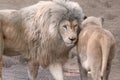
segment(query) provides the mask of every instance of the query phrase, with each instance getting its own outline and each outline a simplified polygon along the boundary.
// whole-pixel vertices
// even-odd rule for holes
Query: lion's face
[[[77,20],[67,21],[69,20],[63,20],[60,24],[60,28],[59,26],[60,31],[59,29],[62,39],[63,38],[64,41],[66,46],[72,46],[76,43],[77,39],[78,32],[79,30],[79,26]]]

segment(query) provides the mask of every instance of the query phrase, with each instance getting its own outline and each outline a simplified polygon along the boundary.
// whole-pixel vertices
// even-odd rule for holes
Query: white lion
[[[91,16],[92,17],[89,17],[83,21],[81,25],[82,29],[80,33],[78,42],[77,47],[78,52],[80,57],[81,65],[80,63],[81,70],[82,80],[88,80],[87,75],[88,71],[92,72],[91,73],[91,77],[92,75],[93,80],[108,80],[109,72],[110,74],[111,63],[114,56],[115,50],[115,39],[111,32],[107,30],[102,27],[103,19],[104,18],[100,18]]]
[[[31,80],[35,80],[37,76],[39,67],[39,65],[45,68],[48,67],[50,71],[56,80],[64,80],[63,77],[62,65],[65,63],[68,58],[68,54],[71,49],[75,44],[77,40],[79,31],[80,29],[79,25],[81,22],[84,15],[81,8],[78,3],[66,0],[57,0],[53,1],[41,1],[38,3],[29,7],[24,8],[19,10],[0,10],[0,55],[5,55],[10,56],[21,55],[28,60],[28,64],[29,66],[28,71],[29,79]]]

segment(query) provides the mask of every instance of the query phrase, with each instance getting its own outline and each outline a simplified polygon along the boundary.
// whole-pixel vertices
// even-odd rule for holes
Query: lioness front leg
[[[2,57],[4,46],[4,42],[1,30],[1,27],[0,29],[0,80],[2,80]]]
[[[2,80],[2,61],[0,61],[0,80]]]
[[[62,64],[58,63],[53,63],[55,64],[51,64],[49,67],[49,69],[55,80],[64,80],[63,75],[63,69]]]
[[[80,73],[82,74],[80,74],[81,76],[80,75],[81,79],[82,80],[88,80],[88,74],[87,70],[82,67],[81,68],[80,72],[81,71]]]
[[[29,61],[28,66],[28,78],[29,76],[28,80],[36,80],[38,74],[39,64],[38,62],[33,61]]]

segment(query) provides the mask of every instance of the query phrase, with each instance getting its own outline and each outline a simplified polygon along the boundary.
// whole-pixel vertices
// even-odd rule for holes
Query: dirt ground
[[[110,80],[120,80],[120,0],[74,0],[72,1],[76,1],[80,4],[84,11],[87,16],[92,16],[90,15],[96,16],[100,16],[104,17],[105,20],[104,27],[112,32],[116,39],[117,46],[116,53],[115,57],[113,61],[111,72],[109,79]],[[18,57],[13,58],[5,57],[4,56],[4,60],[5,64],[8,64],[12,66],[3,67],[2,76],[3,79],[1,80],[27,80],[28,76],[27,75],[27,68],[26,64],[23,64],[19,62]],[[31,5],[39,1],[40,0],[0,0],[0,9],[19,9],[23,7]],[[44,69],[40,68],[39,73],[38,80],[54,80],[53,78],[47,69]],[[71,65],[73,69],[77,69],[77,64],[76,64],[74,59],[70,60],[69,60],[66,66],[70,69]],[[65,77],[65,80],[79,80],[79,76],[77,75],[75,76],[69,76]],[[72,66],[73,64],[75,66]]]

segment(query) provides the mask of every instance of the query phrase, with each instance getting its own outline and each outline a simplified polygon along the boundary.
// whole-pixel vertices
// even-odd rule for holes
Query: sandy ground
[[[115,37],[116,39],[117,46],[116,53],[115,57],[113,61],[111,72],[109,79],[110,80],[120,80],[120,0],[72,0],[79,2],[79,3],[83,9],[86,15],[91,16],[91,15],[96,16],[101,16],[105,18],[104,28],[105,28],[111,31]],[[7,65],[8,64],[12,66],[3,67],[3,72],[2,74],[3,80],[27,80],[27,68],[26,64],[22,64],[19,62],[18,57],[13,58],[5,57],[4,56],[4,61]],[[39,1],[40,0],[0,0],[0,9],[18,9],[23,7],[28,6],[35,3]],[[54,80],[53,78],[47,69],[44,69],[40,68],[39,73],[38,80]],[[70,69],[71,65],[73,69],[77,69],[77,64],[74,59],[70,59],[72,60],[69,60],[66,66]],[[65,77],[65,80],[79,80],[79,76],[67,76],[69,77]],[[73,64],[75,66],[72,66]]]

